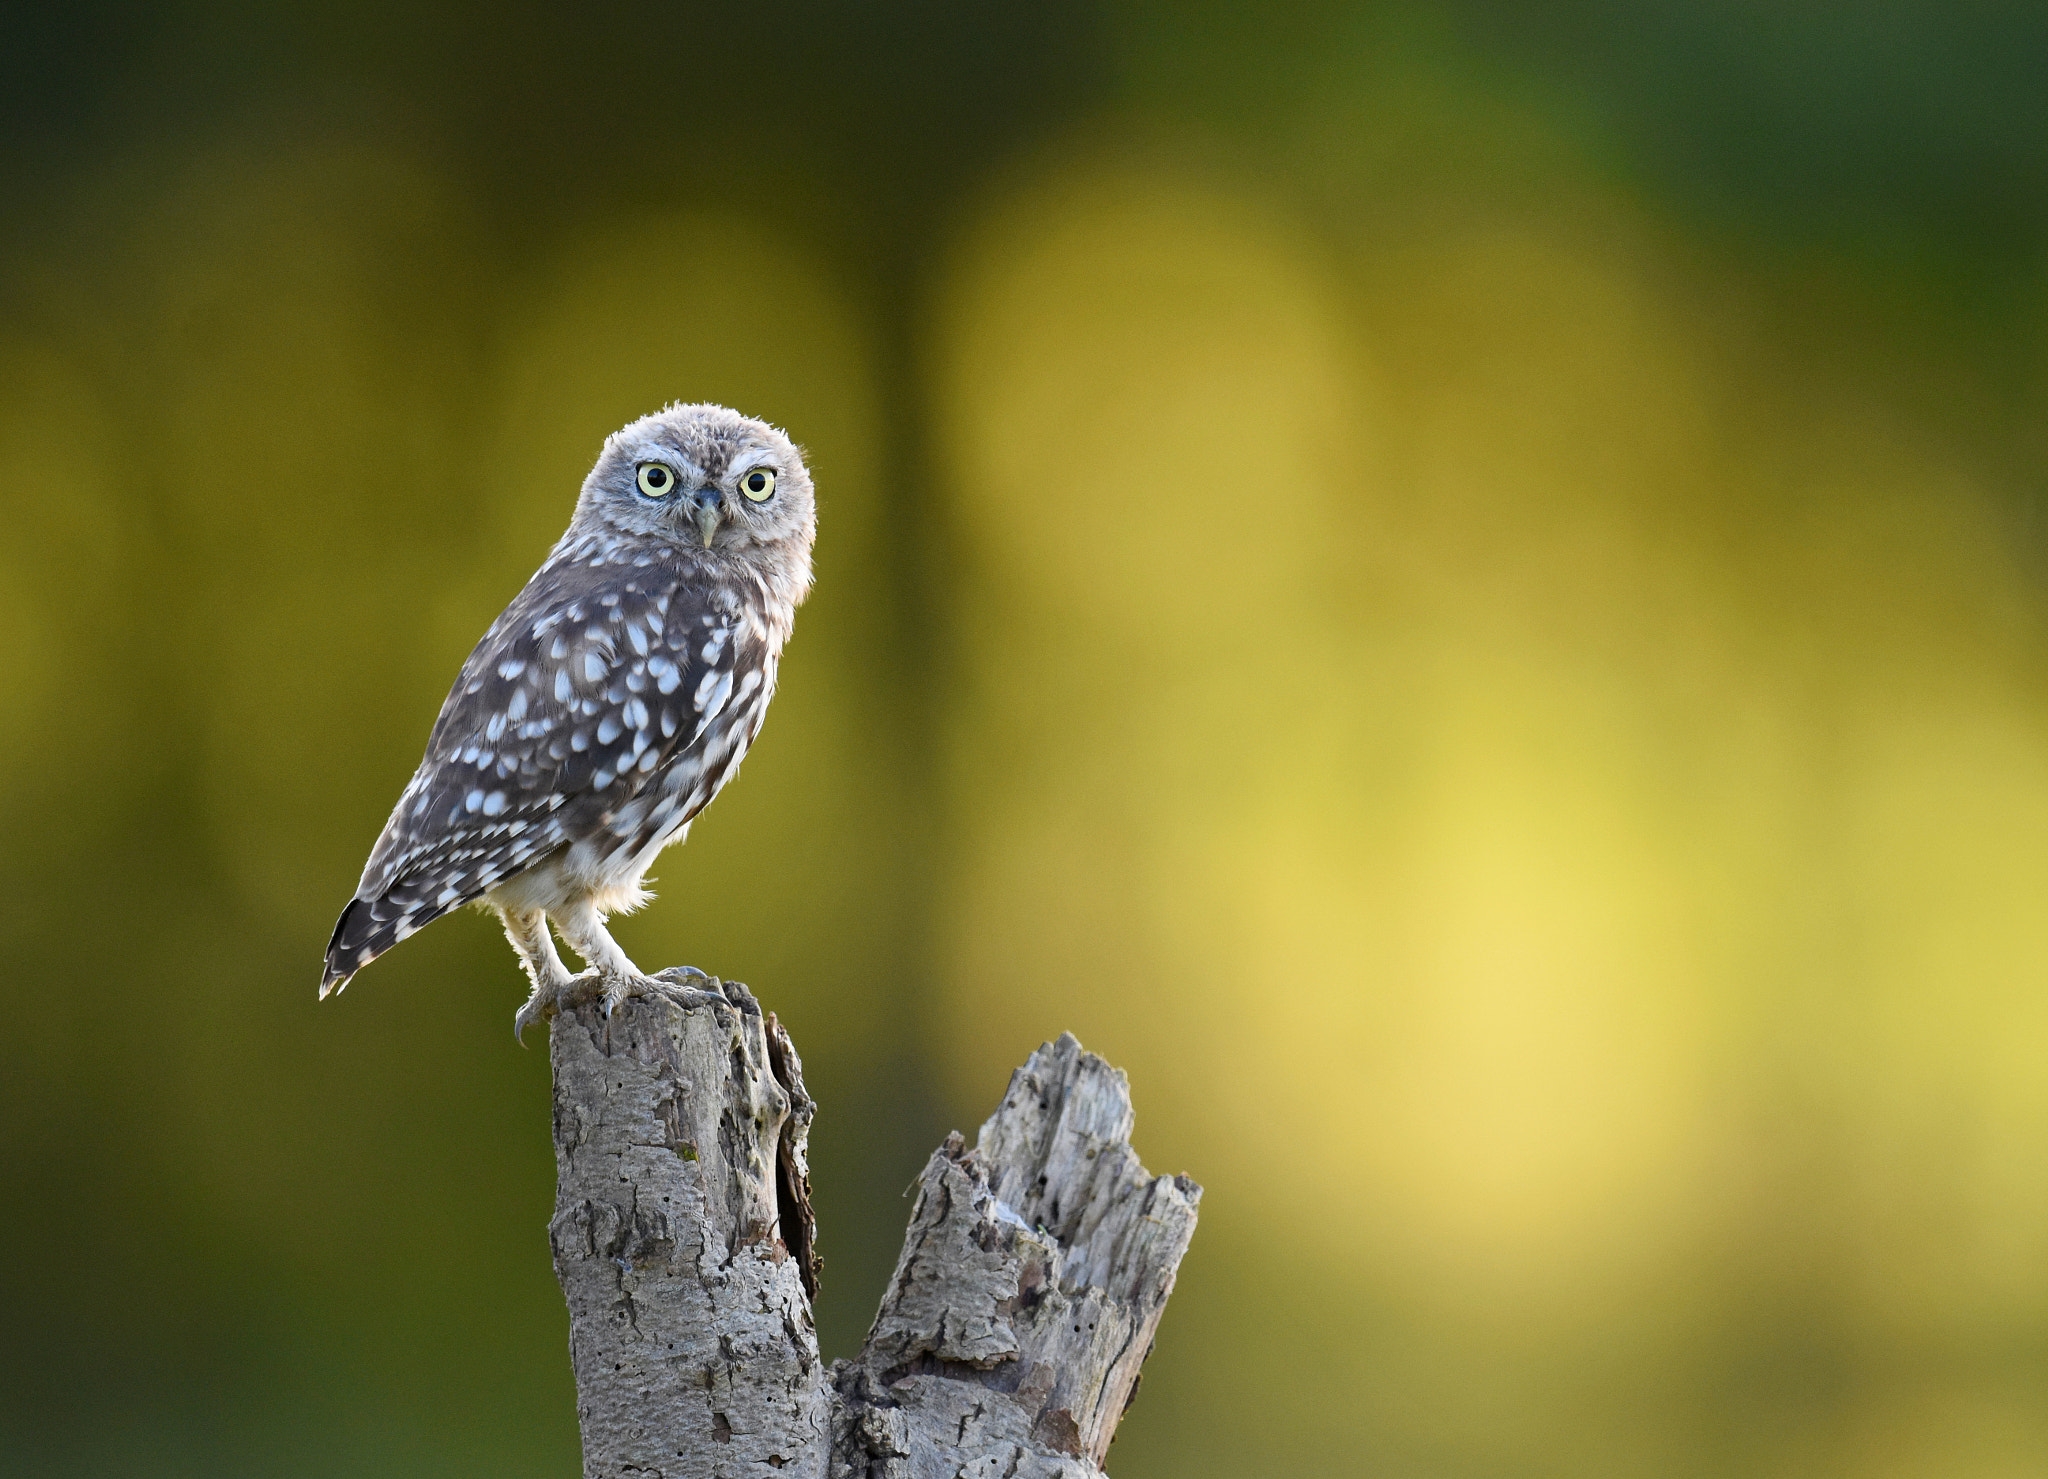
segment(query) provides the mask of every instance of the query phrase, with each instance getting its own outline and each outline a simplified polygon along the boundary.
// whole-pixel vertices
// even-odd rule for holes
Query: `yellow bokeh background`
[[[946,1059],[962,1097],[1050,1016],[1127,1066],[1140,1089],[1142,1149],[1211,1185],[1206,1211],[1263,1251],[1252,1289],[1314,1271],[1333,1301],[1391,1298],[1417,1324],[1477,1326],[1466,1353],[1534,1335],[1617,1348],[1711,1320],[1729,1279],[1768,1278],[1778,1257],[1827,1259],[1854,1340],[1970,1350],[2024,1337],[2048,1296],[2047,1158],[2048,736],[2032,585],[1968,467],[1858,411],[1852,386],[1762,386],[1745,346],[1696,308],[1682,261],[1619,202],[1566,221],[1470,221],[1401,245],[1328,239],[1242,184],[1092,159],[1029,182],[960,249],[938,331],[947,466],[963,551],[948,782],[953,852]],[[1908,1420],[1885,1390],[1849,1422],[1875,1450],[1928,1422],[2045,1459],[2048,1430],[1985,1394]],[[1581,1394],[1583,1419],[1626,1429],[1651,1373]],[[1503,1398],[1454,1365],[1431,1399],[1484,1412]],[[1196,1344],[1213,1352],[1246,1311],[1211,1295]],[[1768,1222],[1810,1198],[1828,1212],[1786,1249]]]

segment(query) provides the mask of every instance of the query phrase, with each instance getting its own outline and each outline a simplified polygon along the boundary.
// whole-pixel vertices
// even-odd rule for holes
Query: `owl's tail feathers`
[[[319,995],[322,1000],[344,988],[355,973],[369,962],[451,908],[418,902],[409,889],[396,889],[376,898],[351,900],[339,918],[327,948]]]

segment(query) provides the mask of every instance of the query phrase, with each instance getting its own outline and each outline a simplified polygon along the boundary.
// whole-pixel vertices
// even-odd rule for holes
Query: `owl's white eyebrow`
[[[635,466],[651,462],[660,462],[673,468],[686,480],[703,481],[703,470],[672,450],[664,447],[655,446],[636,449],[630,462]]]

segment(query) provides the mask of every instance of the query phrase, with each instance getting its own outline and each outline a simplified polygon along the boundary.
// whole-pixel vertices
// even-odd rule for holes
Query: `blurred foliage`
[[[791,1023],[815,1088],[828,1352],[857,1343],[901,1234],[901,1188],[946,1127],[976,1125],[1030,1046],[1066,1028],[1131,1071],[1147,1163],[1206,1183],[1205,1221],[1113,1462],[1117,1474],[2005,1476],[2048,1470],[2048,564],[2048,22],[2019,5],[1197,5],[394,7],[101,4],[0,9],[0,609],[0,965],[13,1028],[0,1062],[0,1475],[545,1474],[576,1461],[565,1320],[547,1265],[546,1064],[505,1032],[523,982],[488,920],[441,923],[316,1007],[318,951],[463,653],[554,537],[603,434],[666,399],[721,399],[790,427],[822,487],[820,569],[762,745],[621,936],[645,964],[692,963],[745,979]]]

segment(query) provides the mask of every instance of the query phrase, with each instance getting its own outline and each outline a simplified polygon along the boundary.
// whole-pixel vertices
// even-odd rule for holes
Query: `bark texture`
[[[901,1259],[859,1357],[823,1371],[810,1312],[817,1279],[805,1147],[812,1111],[793,1044],[737,983],[722,985],[726,1004],[685,1009],[634,999],[607,1022],[592,1003],[564,1013],[552,1030],[559,1190],[550,1238],[567,1302],[588,1479],[801,1475],[849,1479],[1087,1479],[1097,1473],[1137,1381],[1194,1226],[1201,1189],[1184,1177],[1149,1177],[1128,1144],[1133,1118],[1125,1076],[1065,1035],[1019,1068],[972,1150],[954,1133],[925,1166]]]
[[[789,1084],[778,1077],[771,1043],[781,1031],[735,982],[722,988],[731,1005],[679,1010],[665,1002],[630,999],[607,1022],[596,1003],[579,1004],[556,1019],[551,1034],[558,1192],[550,1232],[556,1271],[568,1304],[586,1475],[665,1479],[781,1473],[823,1474],[819,1453],[829,1411],[808,1294],[808,1201],[777,1194],[793,1177],[807,1194],[803,1144],[811,1110],[795,1055],[782,1037]]]

